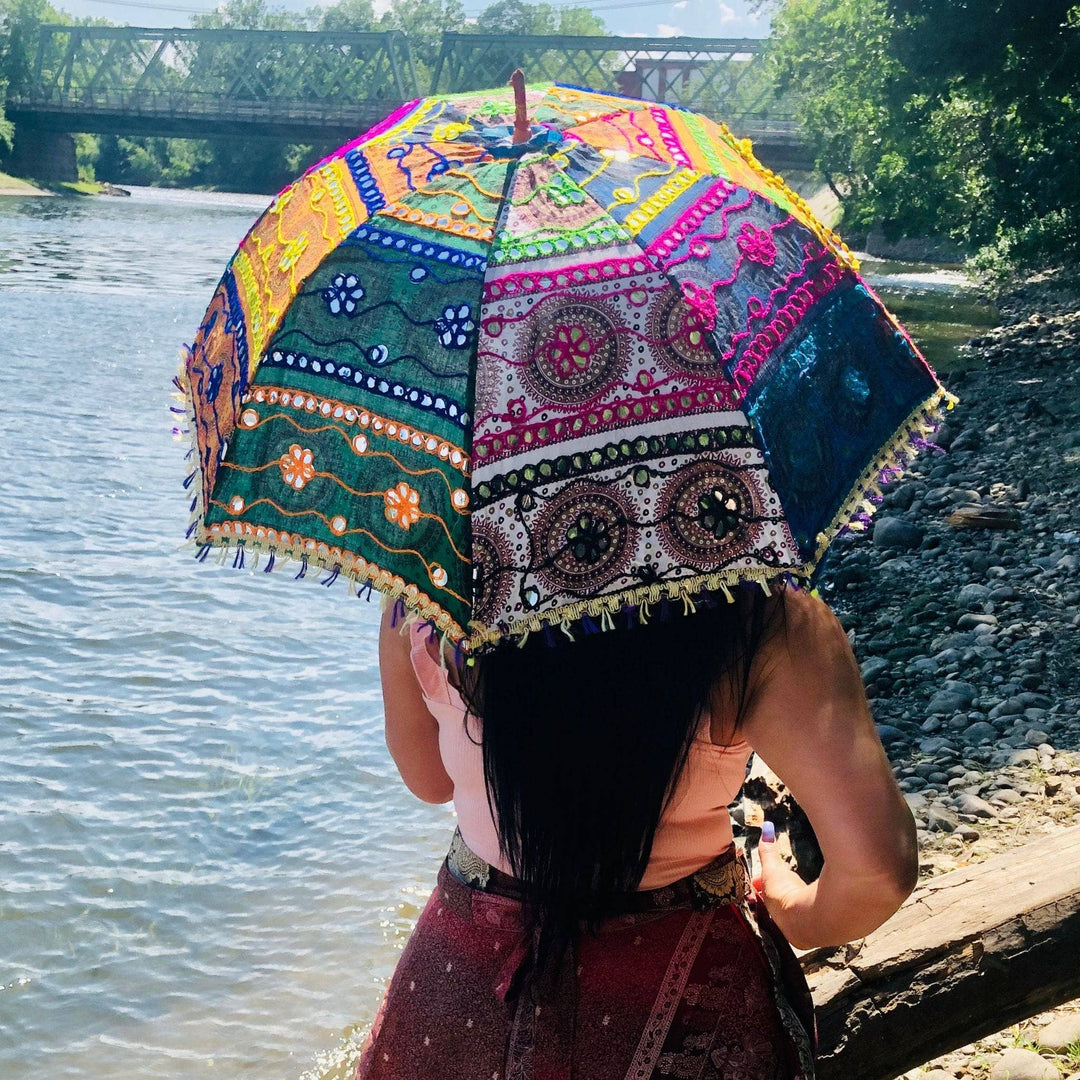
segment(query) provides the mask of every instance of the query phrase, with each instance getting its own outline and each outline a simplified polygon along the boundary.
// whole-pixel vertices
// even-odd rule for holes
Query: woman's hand
[[[777,844],[766,839],[767,832],[763,829],[763,834],[757,848],[761,866],[761,875],[754,879],[753,885],[764,901],[769,914],[788,940],[799,936],[805,910],[812,902],[815,890],[801,879],[797,873],[784,861],[778,850]]]

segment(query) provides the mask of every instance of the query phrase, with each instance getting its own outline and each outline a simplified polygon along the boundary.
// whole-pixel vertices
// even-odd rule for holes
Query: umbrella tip
[[[515,100],[515,119],[513,137],[513,144],[518,145],[529,141],[531,137],[531,126],[528,120],[526,108],[524,72],[518,67],[511,75],[509,81],[514,90]]]

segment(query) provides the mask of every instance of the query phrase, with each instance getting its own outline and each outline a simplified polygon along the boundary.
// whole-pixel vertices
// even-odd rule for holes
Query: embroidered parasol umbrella
[[[864,525],[883,481],[902,468],[952,400],[903,330],[863,280],[851,252],[724,126],[684,109],[564,86],[523,89],[418,99],[320,163],[280,194],[244,239],[218,286],[181,370],[195,450],[191,536],[202,560],[214,546],[237,565],[276,569],[291,560],[297,577],[345,578],[398,598],[465,650],[532,631],[605,629],[616,617],[645,620],[658,602],[724,594],[737,582],[811,579],[837,533]]]

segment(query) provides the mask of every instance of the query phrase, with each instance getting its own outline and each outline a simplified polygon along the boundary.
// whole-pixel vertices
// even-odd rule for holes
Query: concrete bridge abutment
[[[5,162],[5,170],[16,176],[47,182],[70,182],[78,179],[74,136],[68,133],[44,130],[16,121],[14,134],[13,147]]]

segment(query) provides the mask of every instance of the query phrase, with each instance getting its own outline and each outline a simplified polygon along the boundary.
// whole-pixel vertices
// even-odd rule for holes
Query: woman
[[[840,944],[867,934],[891,916],[915,885],[917,862],[914,826],[876,733],[847,636],[826,605],[803,590],[774,594],[743,587],[732,602],[705,603],[697,612],[553,644],[535,635],[520,648],[508,643],[459,670],[439,655],[422,624],[395,627],[392,609],[383,617],[380,650],[388,746],[407,786],[425,802],[454,801],[460,826],[438,883],[396,970],[359,1067],[358,1080],[620,1080],[674,1077],[755,1080],[810,1077],[812,1018],[803,981],[786,941],[799,948]],[[726,807],[737,795],[751,751],[759,753],[807,812],[825,857],[820,879],[805,885],[766,841],[759,845],[762,873],[751,889],[734,850]]]

